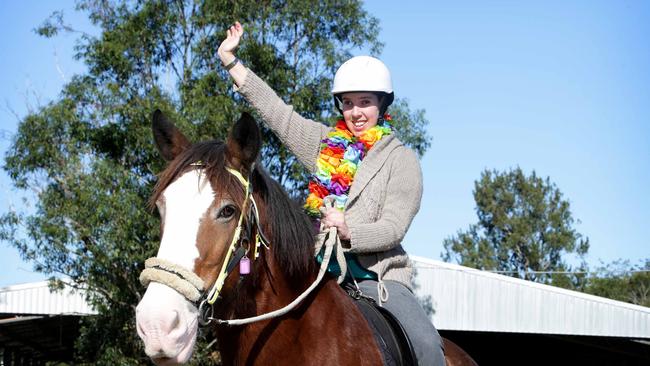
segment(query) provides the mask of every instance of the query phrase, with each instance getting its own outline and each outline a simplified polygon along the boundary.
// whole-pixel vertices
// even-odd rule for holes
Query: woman
[[[310,215],[319,217],[324,228],[336,227],[345,251],[349,269],[364,294],[372,297],[396,316],[409,334],[420,365],[445,365],[440,337],[411,291],[412,267],[400,243],[419,208],[422,192],[421,169],[416,155],[396,138],[383,114],[394,99],[389,70],[381,61],[365,55],[350,59],[339,68],[334,79],[333,94],[336,106],[343,116],[334,129],[317,122],[303,118],[281,100],[271,88],[238,60],[234,53],[244,32],[242,26],[238,22],[227,31],[227,36],[218,49],[220,60],[235,82],[237,89],[257,111],[265,122],[313,175],[306,207]],[[323,199],[328,195],[334,202],[334,207],[323,207]]]

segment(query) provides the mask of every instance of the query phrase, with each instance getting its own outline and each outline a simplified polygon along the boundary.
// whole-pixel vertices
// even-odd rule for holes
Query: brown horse
[[[162,156],[170,162],[160,177],[151,200],[158,206],[162,222],[162,238],[157,258],[149,260],[141,278],[150,285],[137,308],[137,330],[145,345],[146,354],[158,365],[186,363],[193,353],[199,320],[243,318],[267,313],[285,306],[301,294],[317,277],[318,267],[314,259],[314,240],[313,227],[306,215],[287,195],[280,185],[255,164],[261,145],[260,132],[255,121],[245,113],[237,122],[225,144],[214,141],[193,144],[157,110],[153,122],[154,137]],[[227,365],[381,365],[383,360],[369,325],[348,296],[331,277],[327,277],[295,308],[285,315],[244,325],[225,325],[213,322],[223,363]],[[245,268],[244,259],[252,262],[249,274]],[[453,365],[466,365],[455,361]]]

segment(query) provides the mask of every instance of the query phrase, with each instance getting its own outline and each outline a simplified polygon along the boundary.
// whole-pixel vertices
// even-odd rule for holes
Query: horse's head
[[[240,178],[248,177],[260,150],[261,142],[260,132],[254,120],[245,113],[234,126],[225,144],[212,141],[192,145],[184,135],[160,112],[156,110],[153,121],[153,134],[159,151],[168,162],[168,166],[161,175],[152,198],[160,212],[162,237],[157,257],[149,260],[142,277],[149,285],[145,294],[136,309],[137,329],[145,344],[146,353],[159,365],[184,363],[189,360],[196,342],[199,300],[215,292],[213,285],[231,254],[235,235],[243,217],[241,213],[250,208],[247,202],[247,190]]]

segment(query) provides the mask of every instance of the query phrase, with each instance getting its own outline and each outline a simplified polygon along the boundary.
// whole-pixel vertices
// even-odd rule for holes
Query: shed
[[[433,306],[432,320],[441,333],[465,348],[481,364],[570,364],[574,361],[582,364],[623,365],[650,365],[650,308],[635,305],[578,292],[425,258],[411,256],[416,271],[417,294],[421,297],[429,297]],[[564,355],[564,363],[557,352],[561,350]],[[528,362],[521,361],[534,355]]]
[[[89,315],[95,313],[85,300],[83,291],[74,289],[67,284],[63,290],[51,292],[46,281],[10,286],[0,288],[0,360],[2,365],[40,365],[48,361],[63,361],[71,359],[73,345],[78,333],[80,316]]]

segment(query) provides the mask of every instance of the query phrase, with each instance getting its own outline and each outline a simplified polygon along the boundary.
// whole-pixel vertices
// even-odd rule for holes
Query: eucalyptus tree
[[[587,269],[584,257],[589,247],[589,240],[576,231],[573,227],[575,221],[570,210],[570,203],[563,196],[558,187],[547,178],[538,177],[535,172],[527,177],[519,167],[505,172],[487,170],[482,173],[480,179],[475,181],[474,196],[478,221],[466,230],[444,240],[444,251],[442,255],[445,261],[455,261],[463,265],[481,269],[499,271],[518,278],[565,287],[581,287],[584,283],[585,273],[568,273],[572,272],[583,272]],[[577,264],[571,265],[567,259],[572,255]]]
[[[34,263],[35,270],[57,277],[66,276],[89,290],[89,301],[96,307],[99,315],[85,319],[77,343],[77,362],[99,364],[147,364],[134,328],[134,309],[143,291],[137,280],[145,259],[155,254],[159,236],[158,219],[148,205],[148,197],[163,162],[153,148],[150,128],[152,112],[158,108],[174,118],[187,136],[195,140],[223,139],[239,112],[248,108],[234,90],[215,53],[229,25],[238,20],[246,26],[248,35],[237,55],[276,90],[283,99],[307,117],[328,122],[334,118],[330,92],[334,69],[354,51],[380,54],[379,21],[363,9],[361,0],[297,1],[171,0],[143,1],[110,1],[80,0],[76,8],[88,15],[96,31],[87,33],[66,22],[61,12],[55,13],[35,30],[44,37],[54,37],[63,32],[79,35],[75,57],[85,62],[86,72],[75,76],[64,86],[58,98],[23,117],[5,158],[4,167],[16,188],[32,205],[7,210],[0,218],[0,240],[18,248],[23,257]],[[303,195],[307,180],[295,158],[265,129],[264,166],[296,197]],[[423,111],[411,111],[404,100],[395,104],[403,139],[422,155],[429,145]],[[199,354],[194,363],[210,362]],[[204,349],[202,354],[216,356],[211,349]]]

